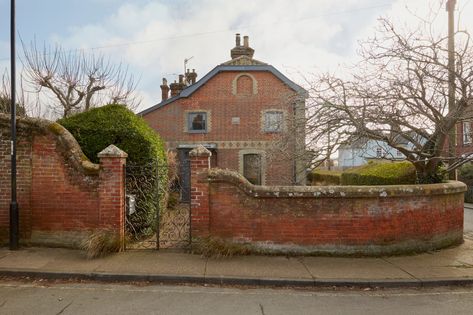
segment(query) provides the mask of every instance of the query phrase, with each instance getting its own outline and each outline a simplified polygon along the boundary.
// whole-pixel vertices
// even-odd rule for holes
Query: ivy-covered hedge
[[[345,171],[341,176],[341,185],[392,185],[415,184],[416,180],[416,175],[415,168],[410,162],[404,161],[405,162],[383,163],[377,163],[371,162],[366,165]]]
[[[127,153],[127,193],[136,195],[136,212],[127,218],[127,228],[129,232],[136,236],[150,235],[154,233],[157,222],[157,214],[159,209],[165,209],[167,196],[167,167],[166,154],[163,142],[155,131],[150,128],[142,118],[137,116],[125,107],[121,105],[114,104],[97,108],[62,119],[57,121],[71,132],[80,144],[85,155],[92,161],[98,163],[97,154],[112,143]]]
[[[473,186],[473,165],[472,163],[468,163],[466,164],[465,164],[458,169],[458,179],[463,182],[468,186]]]
[[[464,201],[469,203],[473,203],[473,188],[472,190],[473,184],[473,164],[471,163],[467,163],[460,167],[458,171],[458,180],[464,182],[468,187],[467,191],[465,194]]]
[[[309,182],[310,185],[340,185],[341,177],[342,172],[336,171],[320,170],[316,169],[309,173],[308,172],[307,178]]]

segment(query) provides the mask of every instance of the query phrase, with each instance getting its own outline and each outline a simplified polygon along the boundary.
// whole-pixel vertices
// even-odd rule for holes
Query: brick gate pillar
[[[98,228],[106,230],[116,234],[119,238],[122,250],[124,249],[125,239],[125,168],[127,154],[112,144],[98,154],[100,161],[99,184],[99,221]]]
[[[189,152],[191,175],[191,237],[205,237],[209,235],[210,217],[209,192],[209,183],[202,177],[210,167],[210,160],[211,152],[202,146],[200,146]]]

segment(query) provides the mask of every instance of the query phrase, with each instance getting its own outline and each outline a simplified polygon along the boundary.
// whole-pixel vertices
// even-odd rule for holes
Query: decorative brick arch
[[[258,83],[255,77],[252,75],[248,73],[241,73],[237,75],[236,75],[232,82],[232,93],[233,95],[237,95],[238,93],[237,84],[239,79],[244,76],[249,77],[252,81],[252,94],[255,95],[258,93]]]

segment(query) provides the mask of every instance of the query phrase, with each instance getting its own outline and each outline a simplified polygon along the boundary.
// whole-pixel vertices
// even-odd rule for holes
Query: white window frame
[[[263,113],[263,131],[267,133],[278,133],[283,131],[284,129],[284,112],[279,110],[268,110]],[[271,115],[275,115],[279,116],[280,120],[279,122],[276,122],[275,126],[270,126],[269,118]]]
[[[463,144],[471,144],[472,142],[471,125],[471,121],[464,121],[462,125],[463,137]]]
[[[378,146],[376,149],[376,158],[383,158],[384,156],[384,151],[382,147]]]
[[[209,128],[209,124],[208,119],[209,121],[209,116],[207,112],[205,111],[190,111],[186,113],[186,124],[187,132],[192,133],[207,133]],[[205,129],[198,130],[192,129],[192,121],[191,117],[195,115],[199,115],[199,114],[203,115],[205,124]]]

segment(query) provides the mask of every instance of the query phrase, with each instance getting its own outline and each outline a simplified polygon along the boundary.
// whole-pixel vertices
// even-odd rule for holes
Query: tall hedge
[[[404,161],[403,162],[385,163],[377,163],[371,162],[366,165],[345,171],[341,176],[341,185],[392,185],[411,184],[415,184],[416,180],[416,175],[415,168],[410,162]]]
[[[80,144],[85,155],[92,161],[98,163],[97,154],[112,143],[127,153],[127,193],[136,195],[136,213],[127,218],[127,230],[136,236],[151,235],[156,229],[158,211],[165,208],[167,195],[167,164],[164,144],[156,132],[149,127],[143,119],[139,117],[122,105],[113,104],[97,108],[62,119],[57,121],[71,132]]]
[[[321,186],[330,185],[340,185],[340,182],[342,173],[340,171],[336,171],[322,170],[316,169],[307,174],[307,181],[308,179],[310,185],[323,185]]]

